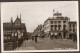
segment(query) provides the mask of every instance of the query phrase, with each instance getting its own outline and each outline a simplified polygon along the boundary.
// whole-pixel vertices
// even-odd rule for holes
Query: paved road
[[[48,38],[43,38],[45,39],[38,38],[38,42],[37,43],[33,40],[27,40],[29,41],[26,40],[23,42],[21,46],[15,49],[16,50],[47,50],[60,49],[76,49],[77,48],[76,44],[77,46],[77,43],[72,41],[73,40],[65,39],[54,39],[52,40]]]

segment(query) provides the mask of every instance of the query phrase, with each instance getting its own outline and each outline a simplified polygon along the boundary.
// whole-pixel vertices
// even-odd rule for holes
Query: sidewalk
[[[21,46],[16,48],[15,50],[36,50],[36,48],[32,46],[32,42],[34,41],[30,40],[26,41],[28,40],[26,40],[24,41],[23,42]]]

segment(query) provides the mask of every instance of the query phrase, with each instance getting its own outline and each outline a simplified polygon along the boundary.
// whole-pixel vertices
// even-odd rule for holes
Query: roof
[[[16,28],[18,27],[21,28],[19,27],[24,28],[25,28],[25,23],[21,23],[21,25],[17,25],[17,27],[15,24],[14,22],[13,24],[9,22],[10,23],[3,23],[3,29],[10,30],[13,28],[11,27],[15,28],[15,26]]]
[[[56,18],[52,17],[49,17],[44,23],[48,21],[49,20],[68,20],[68,17],[54,17]]]
[[[12,23],[3,23],[3,27],[11,27],[12,25]]]
[[[3,29],[7,29],[10,30],[12,25],[12,23],[3,23]]]
[[[78,22],[74,21],[70,21],[72,22],[69,22],[69,24],[76,24]]]

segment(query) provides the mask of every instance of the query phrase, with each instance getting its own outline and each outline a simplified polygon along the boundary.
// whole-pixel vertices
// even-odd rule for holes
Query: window
[[[53,26],[54,25],[51,25],[51,29]]]
[[[73,25],[73,29],[75,26],[76,25]]]
[[[61,25],[58,25],[58,27],[61,27]]]
[[[8,39],[10,39],[10,36],[8,36]]]
[[[75,29],[73,29],[73,32],[75,32]]]
[[[50,29],[53,30],[53,28]]]
[[[71,32],[71,29],[70,30]]]
[[[66,21],[63,21],[63,23],[66,23]]]
[[[7,36],[4,36],[4,39],[7,39]]]
[[[57,21],[54,21],[54,23],[57,23]]]
[[[63,25],[63,27],[66,27],[66,25]]]
[[[57,25],[54,26],[57,27]]]
[[[51,30],[53,30],[53,25],[51,25]]]
[[[56,28],[55,29],[56,31]]]
[[[53,24],[53,21],[51,21],[51,24]]]
[[[61,35],[61,33],[58,34]]]
[[[68,26],[71,27],[71,25]]]
[[[61,21],[58,21],[58,23],[61,23]]]

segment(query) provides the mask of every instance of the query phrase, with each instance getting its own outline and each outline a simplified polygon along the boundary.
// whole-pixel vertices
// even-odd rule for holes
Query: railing
[[[13,50],[20,46],[21,46],[22,42],[23,42],[23,38],[19,38],[17,39],[5,39],[4,42],[4,51],[9,50]]]

